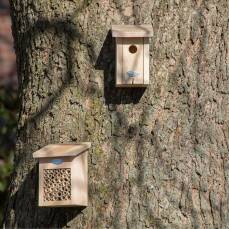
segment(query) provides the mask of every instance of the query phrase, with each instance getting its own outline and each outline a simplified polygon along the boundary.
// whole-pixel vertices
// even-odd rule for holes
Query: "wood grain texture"
[[[56,157],[73,156],[77,156],[83,152],[87,150],[91,147],[91,143],[89,142],[81,142],[83,143],[69,144],[50,144],[40,149],[33,153],[33,158],[39,158]]]
[[[150,80],[149,65],[150,61],[149,58],[150,60],[149,46],[150,46],[149,42],[149,38],[144,38],[144,59],[143,57],[144,61],[144,68],[143,66],[144,70],[143,69],[144,73],[144,83],[142,83],[146,85],[150,84]]]
[[[153,29],[151,25],[112,25],[112,36],[115,37],[137,37],[135,38],[144,37],[152,37],[153,35]]]
[[[10,228],[60,228],[64,227],[77,228],[182,228],[228,228],[229,222],[229,118],[228,114],[229,110],[229,51],[228,0],[202,0],[147,0],[55,1],[47,1],[13,0],[11,5],[20,87],[21,106],[19,115],[17,149],[15,153],[15,170],[12,177],[5,214],[5,225]],[[89,206],[84,209],[41,209],[37,207],[37,167],[31,153],[50,143],[77,142],[79,141],[92,141],[94,146],[89,150]],[[154,33],[150,49],[150,84],[144,91],[139,88],[115,88],[115,41],[108,32],[112,24],[152,24]]]
[[[144,66],[143,59],[144,55],[143,38],[123,38],[123,54],[122,67],[123,73],[122,71],[123,77],[123,82],[125,85],[128,84],[143,84],[144,79],[144,75],[143,64]],[[135,45],[137,49],[137,53],[130,53],[129,48],[131,45]],[[133,71],[139,74],[138,76],[134,77],[129,77],[127,73],[130,71]]]
[[[122,85],[123,83],[123,63],[122,65],[123,59],[123,38],[121,38],[117,37],[116,40],[116,72],[115,70],[116,78],[116,86]]]

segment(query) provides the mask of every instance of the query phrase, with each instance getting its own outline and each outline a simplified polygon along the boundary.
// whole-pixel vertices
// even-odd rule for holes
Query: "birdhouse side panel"
[[[88,152],[84,152],[84,153],[75,158],[73,162],[72,169],[73,173],[72,174],[72,199],[73,203],[77,203],[77,205],[83,206],[87,206],[88,204],[88,167],[87,156]]]
[[[116,40],[116,86],[122,85],[123,83],[122,65],[123,63],[123,38],[117,37]]]
[[[145,38],[144,39],[144,84],[147,85],[149,84],[149,54],[150,56],[149,51],[149,38],[147,37]]]

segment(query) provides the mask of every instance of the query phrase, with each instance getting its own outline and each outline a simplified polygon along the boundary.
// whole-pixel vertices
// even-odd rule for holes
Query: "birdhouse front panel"
[[[121,26],[115,25],[117,26],[112,26],[112,34],[116,39],[116,87],[146,87],[149,83],[149,37],[152,36],[152,27],[148,25],[119,25]]]
[[[88,202],[88,179],[87,150],[91,145],[88,143],[81,143],[78,145],[49,145],[41,149],[33,154],[35,158],[39,158],[39,206],[87,206]]]
[[[143,46],[144,42],[143,43],[144,38],[122,38],[123,41],[122,44],[123,61],[122,68],[122,75],[121,75],[123,83],[128,85],[137,84],[144,84],[144,50]]]
[[[62,168],[54,169],[56,168],[51,169],[49,168],[47,169],[43,169],[43,175],[41,181],[43,178],[43,182],[40,184],[43,185],[43,189],[41,195],[41,202],[66,201],[70,200],[72,199],[72,195],[71,191],[72,187],[71,174],[71,168]]]

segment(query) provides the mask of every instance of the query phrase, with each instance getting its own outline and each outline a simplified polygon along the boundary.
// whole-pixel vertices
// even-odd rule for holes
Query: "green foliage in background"
[[[9,179],[12,170],[13,160],[13,154],[15,146],[16,134],[16,129],[17,97],[17,90],[13,88],[9,87],[0,87],[0,225],[2,224],[3,212],[4,202],[6,198]]]

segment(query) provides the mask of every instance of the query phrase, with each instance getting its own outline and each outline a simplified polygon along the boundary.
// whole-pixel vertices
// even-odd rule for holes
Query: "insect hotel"
[[[151,25],[112,25],[112,35],[116,40],[116,87],[146,87],[149,83],[149,39],[153,34],[153,30]]]
[[[90,142],[85,142],[74,145],[70,144],[54,144],[48,145],[37,151],[33,153],[33,158],[38,158],[39,162],[39,206],[48,206],[52,207],[67,206],[88,206],[88,164],[87,162],[88,150],[91,146]]]

